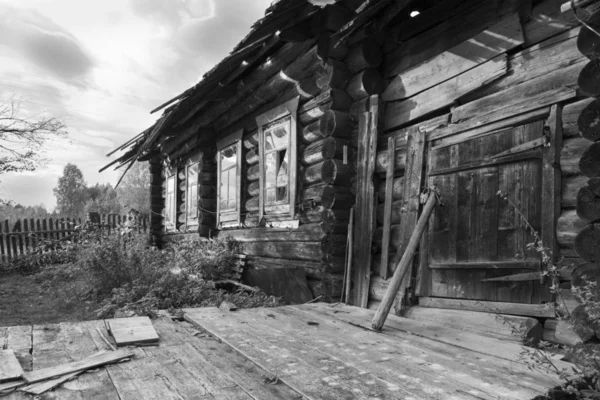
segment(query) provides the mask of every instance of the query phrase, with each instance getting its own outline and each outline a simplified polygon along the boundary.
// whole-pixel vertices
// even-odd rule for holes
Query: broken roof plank
[[[140,343],[153,343],[158,341],[159,337],[154,328],[151,321],[148,317],[134,317],[130,318],[122,318],[110,320],[106,320],[111,334],[115,340],[117,347]]]
[[[19,379],[23,373],[23,370],[21,366],[12,349],[6,350],[0,350],[0,382],[5,382],[7,381]]]
[[[51,379],[64,375],[70,374],[74,372],[86,370],[117,362],[124,359],[133,357],[133,353],[128,350],[123,349],[89,357],[82,360],[77,361],[24,373],[23,377],[27,383],[33,383],[40,382],[44,380]]]

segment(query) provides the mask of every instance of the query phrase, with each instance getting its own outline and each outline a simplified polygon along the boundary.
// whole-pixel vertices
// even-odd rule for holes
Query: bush
[[[162,251],[149,245],[146,236],[137,234],[115,235],[89,245],[80,251],[77,264],[87,279],[93,295],[104,304],[98,314],[102,318],[110,316],[118,309],[127,309],[143,314],[150,310],[199,306],[218,306],[223,299],[233,302],[239,307],[275,306],[280,304],[279,300],[260,292],[255,294],[233,293],[215,289],[211,281],[231,278],[236,264],[237,243],[228,238],[207,240],[200,238],[186,239],[172,244]]]

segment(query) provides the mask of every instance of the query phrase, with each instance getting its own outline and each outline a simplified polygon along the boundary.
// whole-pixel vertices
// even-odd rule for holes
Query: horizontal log
[[[600,196],[596,195],[588,186],[583,186],[585,187],[581,187],[577,195],[576,206],[576,210],[577,214],[582,220],[589,221],[595,221],[600,219]]]
[[[318,80],[318,74],[323,72],[316,72],[315,75],[312,75],[301,80],[296,84],[296,89],[300,97],[304,99],[308,99],[312,98],[316,96],[320,93],[322,88],[318,86],[317,78]]]
[[[353,156],[352,153],[353,148],[348,141],[342,139],[331,137],[327,137],[315,142],[308,146],[302,151],[300,159],[301,162],[306,165],[312,165],[332,158],[343,159],[345,153],[347,158],[351,160]]]
[[[403,200],[404,177],[398,177],[393,179],[392,196],[392,200]],[[381,181],[377,187],[378,195],[379,200],[383,202],[385,199],[385,190],[386,188],[385,181]]]
[[[253,149],[258,148],[258,133],[255,129],[253,132],[247,135],[244,135],[242,142],[245,148],[250,150]]]
[[[600,177],[600,143],[592,143],[583,153],[579,161],[579,170],[586,176],[590,178]]]
[[[251,212],[255,212],[259,210],[259,197],[249,197],[245,202],[244,206],[244,210]]]
[[[344,278],[342,274],[326,274],[319,280],[308,279],[307,284],[312,293],[315,298],[322,296],[324,300],[337,301],[341,297]]]
[[[576,175],[574,176],[567,176],[562,179],[561,204],[562,208],[572,208],[576,207],[577,201],[577,197],[579,189],[587,184],[588,178],[582,175]]]
[[[208,198],[210,197],[214,197],[216,193],[216,186],[212,185],[200,185],[199,184],[198,189],[199,196]]]
[[[376,155],[376,167],[375,171],[378,173],[384,173],[387,171],[388,159],[388,151],[379,151]],[[394,164],[395,162],[395,170],[404,170],[406,165],[406,148],[400,148],[396,150],[395,155]]]
[[[346,186],[341,186],[322,184],[311,186],[305,188],[301,196],[303,203],[312,202],[312,208],[319,206],[321,206],[325,209],[329,209],[333,208],[340,209],[348,209],[355,203],[355,196],[349,192],[349,188]]]
[[[274,258],[266,257],[248,256],[246,263],[254,269],[297,268],[305,270],[308,279],[321,279],[325,274],[334,273],[343,273],[344,264],[329,264],[321,262],[308,261],[304,260],[295,260],[287,258]]]
[[[378,43],[374,39],[368,38],[363,40],[350,50],[344,62],[352,73],[356,73],[366,69],[373,69],[379,67],[383,59],[381,49]]]
[[[365,98],[371,95],[377,95],[382,93],[385,87],[385,83],[382,75],[375,69],[367,69],[358,73],[350,79],[346,87],[346,91],[354,101],[357,101]]]
[[[596,99],[587,104],[585,108],[581,112],[577,121],[578,131],[582,137],[591,141],[596,141],[600,140],[600,99]]]
[[[347,235],[338,234],[336,235],[328,235],[321,240],[321,249],[322,253],[331,256],[336,259],[343,258],[345,254],[346,250]]]
[[[589,180],[588,180],[587,184],[590,189],[598,196],[600,196],[600,177],[596,177]]]
[[[321,207],[317,209],[308,211],[300,214],[300,220],[302,224],[319,224],[323,232],[330,234],[342,234],[347,232],[347,229],[349,217],[349,211],[345,210],[339,210],[325,209]],[[299,227],[302,229],[303,225]]]
[[[600,264],[596,263],[586,263],[576,267],[572,272],[571,277],[571,283],[573,287],[580,287],[584,286],[589,282],[595,282],[600,286]]]
[[[397,75],[387,88],[382,97],[386,101],[390,101],[407,98],[439,84],[473,68],[486,61],[523,43],[524,40],[518,13],[513,13],[495,25],[464,42],[432,58]]]
[[[596,59],[600,58],[600,41],[597,34],[598,26],[600,26],[600,13],[597,12],[589,16],[585,23],[596,31],[593,31],[586,26],[582,26],[577,39],[577,49],[584,55],[590,59]]]
[[[327,87],[341,89],[345,88],[347,83],[351,76],[351,73],[347,66],[342,62],[331,59],[333,60],[328,60],[327,67],[324,72],[317,76],[317,86],[322,89]]]
[[[345,112],[331,110],[327,110],[321,118],[304,127],[302,131],[302,138],[304,142],[311,143],[320,139],[332,136],[343,138],[347,138],[352,135],[354,125],[349,114]]]
[[[212,212],[201,210],[199,210],[198,215],[198,222],[199,224],[213,227],[215,223],[216,219],[215,216],[216,214]]]
[[[579,161],[586,150],[590,145],[589,141],[580,137],[563,140],[563,145],[560,156],[560,165],[563,176],[568,176],[581,174],[579,166]]]
[[[508,70],[507,56],[503,54],[436,86],[426,90],[408,99],[400,101],[387,103],[386,109],[385,128],[388,129],[405,124],[428,113],[448,107],[455,102],[458,98],[471,92],[506,74]],[[471,110],[467,108],[469,104],[459,107],[453,111],[453,121],[457,122],[472,115]]]
[[[317,53],[320,59],[323,60],[331,59],[336,60],[341,60],[347,55],[349,50],[348,46],[344,43],[338,43],[334,41],[329,33],[324,33],[319,36],[317,44]]]
[[[588,98],[572,103],[568,104],[563,107],[562,117],[563,129],[563,138],[569,138],[575,136],[579,136],[579,128],[578,124],[579,118],[584,109],[591,103],[596,100],[593,98]]]
[[[273,242],[277,241],[286,242],[302,242],[307,241],[311,242],[320,241],[330,236],[322,230],[318,224],[314,224],[310,226],[306,226],[301,230],[291,230],[287,228],[271,228],[265,227],[249,229],[243,229],[223,230],[219,232],[219,236],[229,236],[233,239],[239,242],[262,242],[266,241]]]
[[[391,224],[399,224],[401,221],[401,214],[402,214],[401,210],[403,202],[401,199],[392,202]],[[378,224],[382,225],[384,220],[384,204],[380,204],[377,208],[377,220]]]
[[[258,181],[252,181],[254,182],[250,182],[247,186],[247,194],[250,196],[258,196],[260,191],[260,182]]]
[[[568,210],[563,212],[557,220],[556,235],[556,239],[561,247],[573,248],[577,234],[588,224],[583,220],[577,216],[576,210]]]
[[[257,148],[252,148],[254,149],[251,149],[247,152],[245,157],[247,164],[252,165],[257,164],[259,161],[258,151]]]
[[[252,181],[258,180],[260,176],[260,169],[258,164],[252,166],[247,169],[246,176],[247,180]]]
[[[585,95],[591,97],[595,97],[600,95],[600,62],[599,58],[588,62],[583,68],[580,72],[578,78],[577,83],[580,91]]]
[[[587,262],[595,263],[600,261],[600,224],[590,223],[578,232],[574,242],[574,248],[577,255]]]
[[[401,233],[401,228],[400,224],[395,224],[390,226],[390,234],[389,253],[397,253],[400,245]],[[373,243],[376,247],[378,253],[381,253],[383,238],[383,227],[378,227],[373,234]]]
[[[327,184],[344,185],[349,184],[354,174],[354,169],[351,164],[344,164],[343,160],[331,159],[311,166],[305,169],[303,176],[304,183],[309,185],[312,184],[323,183]]]
[[[419,306],[447,309],[467,310],[471,311],[490,312],[490,310],[501,314],[518,315],[551,318],[555,317],[555,313],[553,309],[543,304],[527,304],[486,301],[474,300],[421,297],[419,300]]]
[[[320,241],[312,242],[277,242],[266,241],[262,242],[247,242],[241,243],[242,253],[251,256],[285,258],[300,260],[317,261],[321,261],[323,257]]]
[[[353,102],[352,98],[349,95],[345,90],[332,88],[330,91],[331,100],[332,100],[330,108],[332,110],[341,111],[345,111],[349,110]]]

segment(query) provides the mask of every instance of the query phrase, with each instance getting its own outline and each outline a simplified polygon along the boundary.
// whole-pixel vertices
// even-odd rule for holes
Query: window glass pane
[[[235,210],[237,205],[237,178],[236,176],[237,172],[237,168],[231,168],[229,171],[229,188],[228,192],[229,192],[228,198],[229,208],[231,210]]]
[[[174,224],[175,214],[175,176],[167,177],[167,192],[165,208],[166,215],[165,216],[165,222],[168,224]]]
[[[198,193],[197,189],[198,181],[198,163],[192,165],[187,168],[187,191],[186,212],[188,218],[197,218],[198,198]]]
[[[289,142],[291,126],[290,127],[291,117],[287,117],[280,120],[271,123],[265,126],[264,130],[265,134],[265,151],[285,148],[289,146]]]
[[[235,145],[234,145],[221,150],[221,171],[225,170],[234,166],[237,164],[237,159],[236,155],[237,151]]]
[[[277,165],[277,156],[278,156],[277,152],[273,152],[265,155],[265,186],[267,189],[276,187]]]
[[[271,204],[285,202],[289,201],[289,193],[288,189],[289,179],[289,147],[291,127],[291,117],[285,118],[264,126],[265,142],[265,204]]]

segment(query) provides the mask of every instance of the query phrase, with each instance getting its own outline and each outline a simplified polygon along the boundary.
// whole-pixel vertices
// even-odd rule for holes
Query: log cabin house
[[[554,316],[543,304],[553,301],[541,255],[527,245],[534,241],[529,222],[560,267],[598,261],[598,239],[590,222],[598,218],[598,180],[587,180],[600,176],[599,133],[593,122],[600,112],[598,74],[598,40],[581,25],[600,5],[592,1],[578,0],[576,11],[560,7],[565,0],[350,0],[329,1],[281,0],[274,2],[239,45],[194,86],[156,109],[163,112],[154,125],[117,149],[125,152],[109,165],[127,168],[136,161],[148,161],[151,174],[151,232],[161,242],[189,235],[229,235],[243,243],[249,269],[300,268],[305,271],[312,294],[337,301],[343,295],[346,267],[349,263],[350,303],[362,307],[377,307],[412,234],[423,206],[421,199],[425,190],[435,187],[440,197],[402,283],[397,304],[414,301],[432,306],[480,309],[490,303],[507,313],[543,317]],[[577,206],[584,188],[594,209],[584,216]],[[583,260],[577,247],[588,250]]]

